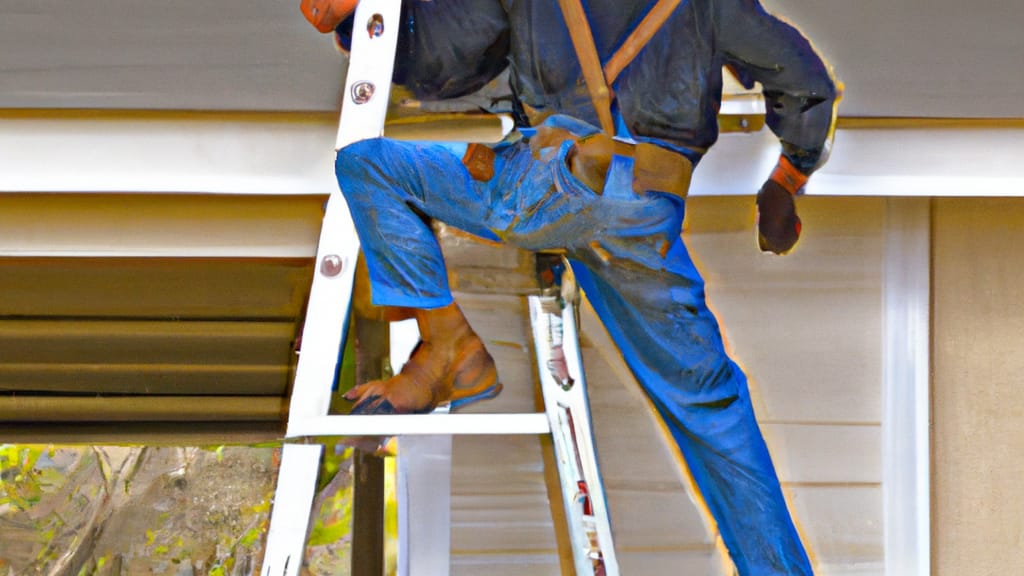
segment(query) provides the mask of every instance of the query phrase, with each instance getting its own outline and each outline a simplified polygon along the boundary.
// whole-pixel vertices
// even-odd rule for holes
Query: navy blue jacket
[[[620,110],[633,136],[684,149],[697,158],[718,139],[717,115],[721,100],[723,65],[729,65],[746,85],[756,81],[762,84],[767,107],[766,123],[781,140],[784,152],[799,170],[809,174],[820,161],[833,124],[837,89],[830,72],[806,38],[794,28],[764,11],[758,0],[683,0],[670,18],[612,86]],[[479,89],[508,66],[514,96],[535,109],[571,115],[598,124],[557,0],[403,0],[403,24],[394,79],[422,99],[441,99],[462,96]],[[600,57],[607,61],[657,0],[584,0]],[[352,25],[350,20],[338,28],[343,40]]]

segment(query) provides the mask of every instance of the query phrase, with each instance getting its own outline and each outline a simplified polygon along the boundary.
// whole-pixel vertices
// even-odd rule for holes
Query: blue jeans
[[[441,251],[431,230],[417,211],[476,235],[532,250],[565,248],[579,284],[619,348],[625,360],[663,418],[713,516],[732,559],[741,575],[811,574],[810,564],[786,507],[776,474],[752,410],[745,374],[725,353],[717,321],[705,303],[704,284],[680,237],[685,207],[683,199],[654,191],[639,195],[631,189],[631,159],[615,156],[603,194],[596,194],[571,175],[564,157],[572,143],[541,150],[537,159],[525,141],[497,145],[494,177],[485,183],[472,179],[458,156],[443,146],[374,139],[355,143],[338,152],[336,167],[339,183],[350,207],[363,246],[376,304],[427,308],[444,306],[452,301]],[[549,121],[565,124],[581,135],[597,129],[558,117]]]

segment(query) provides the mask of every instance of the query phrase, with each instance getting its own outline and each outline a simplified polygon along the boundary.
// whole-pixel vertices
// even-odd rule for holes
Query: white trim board
[[[329,194],[338,188],[333,174],[335,119],[326,115],[215,115],[211,114],[152,116],[127,114],[123,119],[110,113],[95,117],[29,115],[5,118],[0,136],[0,192],[174,192],[228,194]],[[1024,127],[964,127],[841,129],[837,132],[830,161],[812,178],[806,193],[819,195],[912,196],[1024,196],[1024,169],[1018,159],[1024,156]],[[779,146],[766,128],[754,134],[724,133],[695,172],[692,195],[754,195],[778,158]]]
[[[1024,127],[994,128],[928,127],[916,128],[895,127],[864,129],[837,129],[830,159],[809,181],[805,192],[810,195],[837,196],[1024,196],[1024,168],[1018,160],[1024,156]],[[690,194],[696,195],[734,195],[755,194],[778,159],[779,147],[777,141],[768,129],[751,134],[724,133],[695,170]]]
[[[926,199],[889,199],[886,208],[883,291],[884,316],[883,373],[883,502],[886,574],[905,576],[928,576],[930,572],[930,449],[930,201]]]

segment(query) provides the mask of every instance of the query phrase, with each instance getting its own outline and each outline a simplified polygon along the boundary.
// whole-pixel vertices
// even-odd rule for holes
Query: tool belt
[[[529,142],[535,157],[539,158],[541,149],[559,145],[568,139],[574,142],[565,159],[572,174],[597,194],[602,194],[613,154],[634,159],[632,189],[637,195],[652,191],[663,192],[685,199],[689,189],[693,167],[691,161],[680,153],[649,143],[631,143],[615,139],[603,133],[579,137],[565,129],[542,125]]]
[[[579,138],[566,130],[540,125],[536,137],[530,139],[535,155],[540,149],[572,138],[574,144],[565,158],[572,174],[598,194],[604,190],[607,173],[614,155],[629,157],[634,160],[632,190],[638,194],[654,191],[668,193],[683,199],[688,193],[693,166],[689,159],[677,152],[649,143],[629,143],[612,137],[616,133],[611,107],[614,96],[612,86],[618,76],[633,60],[679,6],[681,0],[658,0],[616,52],[602,65],[581,0],[558,0],[578,60],[585,84],[600,122],[603,133]],[[537,127],[536,119],[531,118]]]
[[[565,159],[572,174],[597,194],[603,193],[608,170],[615,154],[634,159],[632,190],[638,194],[654,191],[668,193],[683,199],[687,195],[692,174],[693,163],[683,154],[649,143],[629,143],[612,137],[615,131],[611,108],[614,97],[611,86],[624,68],[628,66],[680,4],[680,0],[659,0],[645,16],[615,54],[602,66],[584,10],[580,0],[558,0],[593,104],[599,118],[603,133],[580,137],[565,129],[541,124],[543,116],[524,103],[524,108],[537,132],[529,141],[535,158],[540,158],[540,150],[560,145],[568,139],[574,142]],[[494,152],[482,145],[472,145],[461,160],[475,180],[486,181],[493,177]]]

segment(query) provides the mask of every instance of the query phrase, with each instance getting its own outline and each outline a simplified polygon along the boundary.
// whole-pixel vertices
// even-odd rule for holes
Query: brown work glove
[[[759,248],[763,251],[782,255],[790,252],[799,240],[802,224],[796,212],[795,197],[803,187],[807,180],[807,176],[801,173],[783,156],[770,177],[757,194],[757,219]]]
[[[300,8],[305,18],[319,31],[323,33],[333,32],[337,26],[355,10],[358,0],[300,0]]]

